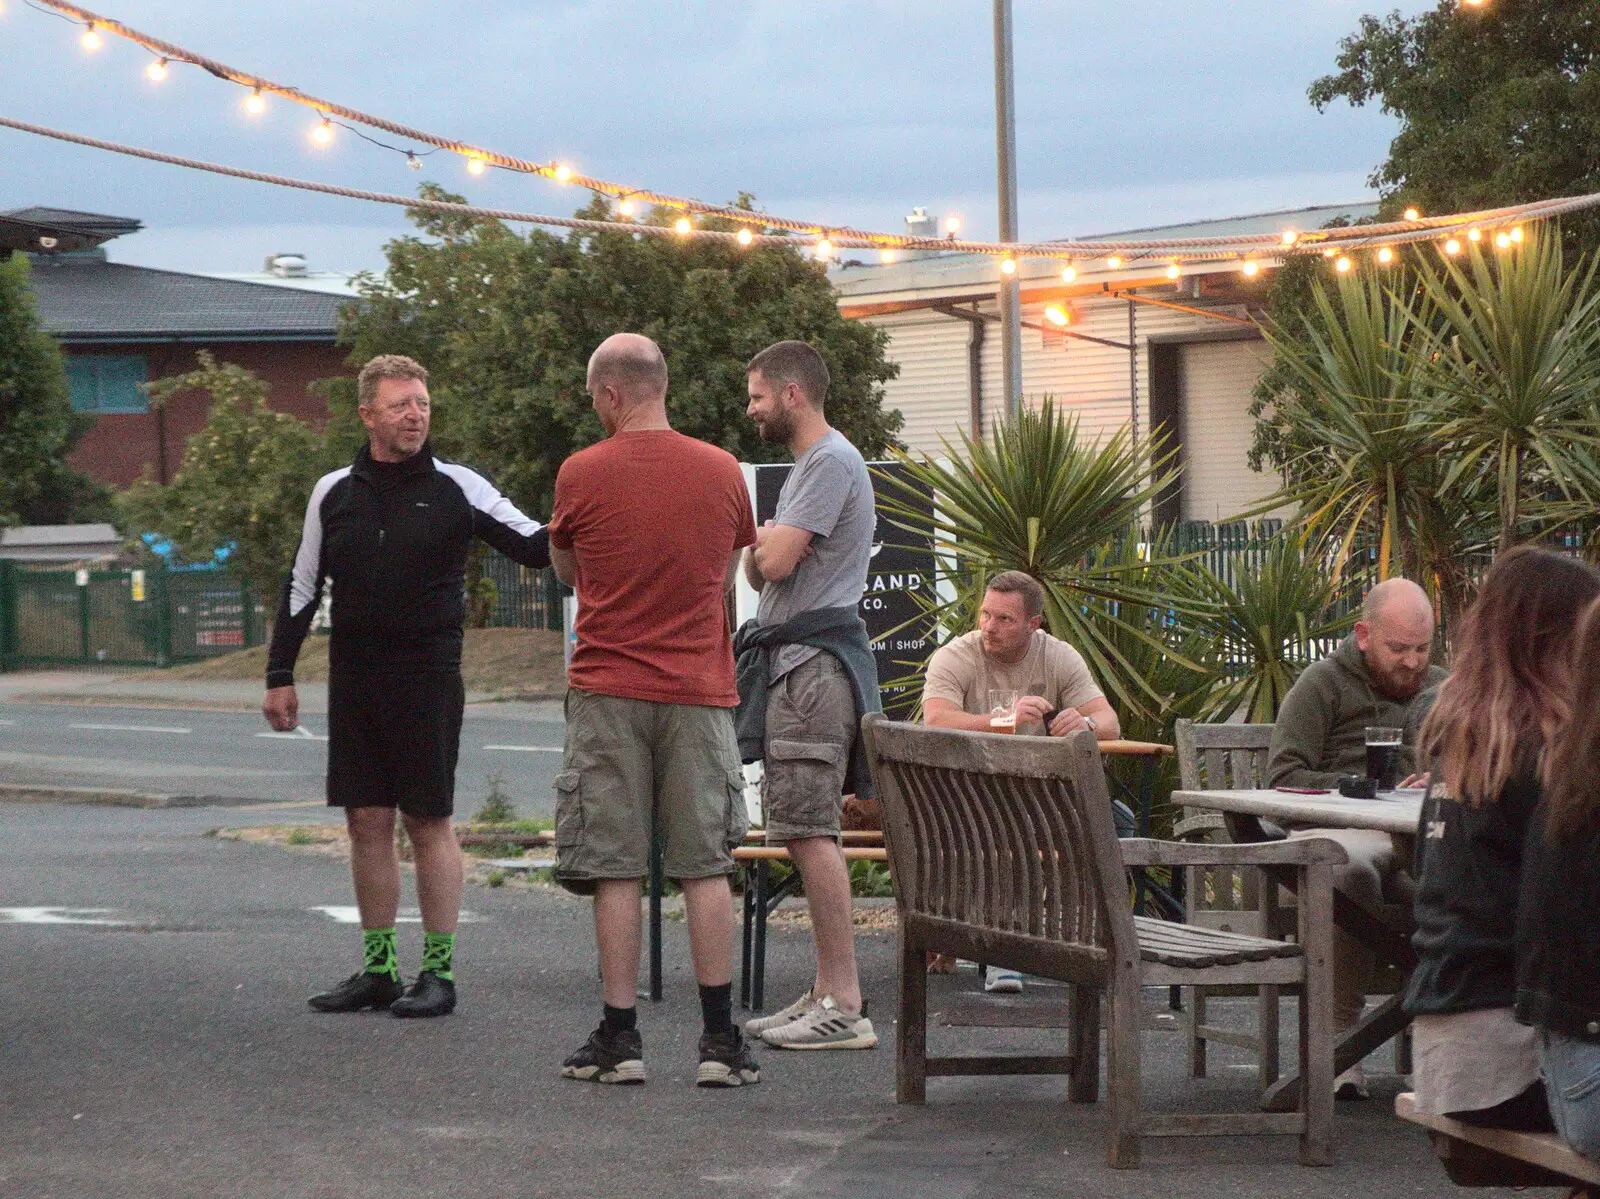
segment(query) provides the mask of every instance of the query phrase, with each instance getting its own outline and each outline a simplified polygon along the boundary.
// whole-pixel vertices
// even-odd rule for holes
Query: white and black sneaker
[[[842,1050],[875,1048],[879,1042],[863,1005],[861,1013],[852,1014],[842,1011],[831,996],[824,996],[788,1023],[763,1031],[760,1036],[766,1044],[778,1048],[801,1050],[837,1049]]]
[[[642,1038],[637,1029],[622,1030],[608,1037],[603,1026],[594,1031],[584,1045],[566,1059],[561,1068],[562,1077],[606,1084],[633,1085],[641,1084],[647,1079],[642,1058]]]
[[[798,999],[786,1006],[766,1016],[751,1018],[743,1024],[744,1035],[751,1038],[760,1038],[768,1029],[780,1027],[795,1020],[813,1004],[812,992],[808,989]]]
[[[736,1087],[760,1082],[760,1069],[738,1029],[730,1029],[724,1033],[707,1033],[702,1035],[699,1044],[700,1059],[696,1084],[701,1087]]]

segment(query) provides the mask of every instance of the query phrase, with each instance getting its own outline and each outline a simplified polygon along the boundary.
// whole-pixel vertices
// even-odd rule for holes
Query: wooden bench
[[[801,883],[797,869],[774,886],[771,876],[771,863],[792,861],[786,847],[765,845],[760,830],[752,830],[751,842],[732,851],[734,859],[748,870],[743,893],[743,932],[741,948],[741,974],[740,1003],[747,1008],[760,1011],[764,1002],[764,974],[768,918],[783,900],[794,893]],[[842,851],[847,864],[856,861],[888,862],[888,853],[882,846],[882,833],[846,831]]]
[[[1429,1115],[1416,1111],[1414,1094],[1404,1092],[1395,1098],[1395,1114],[1428,1130],[1435,1152],[1452,1181],[1463,1187],[1600,1187],[1600,1164],[1581,1155],[1555,1135],[1476,1127],[1450,1117]]]
[[[900,920],[897,1097],[903,1103],[924,1103],[930,1075],[1070,1074],[1069,1098],[1076,1103],[1099,1100],[1100,1000],[1107,999],[1109,1164],[1120,1169],[1139,1165],[1141,1135],[1297,1134],[1303,1165],[1332,1163],[1332,866],[1347,859],[1338,843],[1318,838],[1253,845],[1207,845],[1115,838],[1101,754],[1087,731],[1051,741],[896,724],[869,714],[862,725],[884,822]],[[1300,985],[1299,1062],[1307,1083],[1292,1113],[1146,1115],[1141,1108],[1141,986]],[[927,978],[923,959],[930,949],[1068,982],[1071,1016],[1065,1055],[930,1057],[927,1052]],[[1215,866],[1233,864],[1290,869],[1297,882],[1298,941],[1291,943],[1133,916],[1129,868]]]

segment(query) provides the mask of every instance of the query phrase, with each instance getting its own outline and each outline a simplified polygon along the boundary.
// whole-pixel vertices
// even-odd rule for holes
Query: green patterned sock
[[[383,929],[363,929],[364,969],[366,973],[385,976],[398,981],[399,976],[396,947],[396,929],[391,927]]]
[[[425,971],[432,971],[440,980],[453,981],[453,953],[456,933],[425,932],[424,941],[424,951],[421,969]]]

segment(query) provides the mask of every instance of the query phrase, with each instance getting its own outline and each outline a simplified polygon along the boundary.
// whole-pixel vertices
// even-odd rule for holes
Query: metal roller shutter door
[[[1183,488],[1183,518],[1213,521],[1235,514],[1276,490],[1281,481],[1277,474],[1251,471],[1246,455],[1252,442],[1255,420],[1249,413],[1253,388],[1267,365],[1267,351],[1263,342],[1254,340],[1188,344],[1183,347],[1181,429],[1184,461]]]

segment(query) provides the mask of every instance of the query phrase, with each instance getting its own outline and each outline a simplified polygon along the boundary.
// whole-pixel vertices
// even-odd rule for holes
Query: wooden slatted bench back
[[[1047,963],[1087,982],[1103,977],[1111,945],[1133,946],[1134,933],[1101,758],[1091,737],[1051,739],[975,733],[953,738],[942,730],[870,719],[863,724],[885,820],[885,837],[903,925],[937,927],[942,935],[958,937],[985,961],[1025,969]]]

